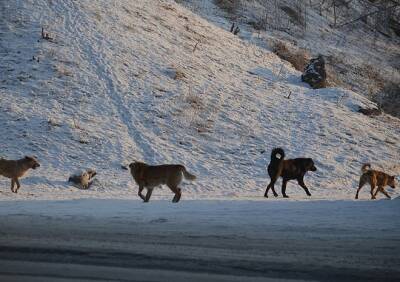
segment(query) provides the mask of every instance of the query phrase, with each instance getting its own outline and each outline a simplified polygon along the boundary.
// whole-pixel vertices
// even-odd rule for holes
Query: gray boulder
[[[321,88],[325,88],[327,84],[326,81],[327,76],[326,74],[325,65],[325,61],[322,55],[320,55],[316,58],[314,58],[310,60],[310,61],[305,68],[305,69],[301,77],[302,81],[308,83],[312,88],[316,89]]]

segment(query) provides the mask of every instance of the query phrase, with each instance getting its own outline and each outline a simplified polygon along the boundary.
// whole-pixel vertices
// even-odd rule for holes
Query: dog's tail
[[[196,178],[196,176],[192,174],[189,173],[183,165],[179,166],[181,167],[181,170],[185,178],[186,179],[191,180],[195,180]]]
[[[77,175],[71,175],[68,180],[68,182],[73,182],[71,183],[79,184],[80,182],[80,177]]]
[[[271,161],[268,167],[268,172],[270,176],[271,180],[271,182],[275,182],[279,177],[281,174],[283,161],[285,156],[284,150],[281,148],[274,148],[271,153]],[[279,159],[278,157],[279,154]]]
[[[274,148],[271,153],[271,162],[279,162],[279,163],[284,159],[285,155],[284,150],[281,148]],[[279,158],[277,157],[279,154]]]
[[[368,172],[371,168],[371,164],[367,163],[365,164],[363,164],[361,168],[362,173],[364,173]]]

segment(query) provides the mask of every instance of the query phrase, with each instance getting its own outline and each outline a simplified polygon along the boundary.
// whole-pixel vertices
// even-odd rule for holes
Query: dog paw
[[[278,197],[278,194],[274,194],[274,197]]]
[[[289,198],[289,196],[285,195],[282,196],[285,198]]]

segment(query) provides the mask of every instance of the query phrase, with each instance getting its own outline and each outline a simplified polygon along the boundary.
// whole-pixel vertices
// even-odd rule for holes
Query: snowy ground
[[[300,74],[269,51],[251,44],[212,24],[172,1],[71,1],[19,0],[1,1],[0,42],[0,140],[2,157],[16,159],[28,154],[36,155],[43,166],[22,180],[22,187],[18,196],[10,192],[8,179],[0,178],[0,200],[101,198],[136,199],[136,188],[128,172],[119,167],[136,159],[152,163],[182,163],[199,178],[196,182],[183,184],[183,199],[244,199],[261,197],[269,180],[266,171],[271,149],[276,146],[284,147],[288,157],[313,157],[319,170],[305,177],[314,199],[349,199],[354,197],[362,162],[371,162],[373,166],[394,174],[399,174],[400,136],[400,120],[388,117],[368,118],[356,112],[357,106],[371,103],[355,92],[333,88],[314,91],[300,81]],[[91,190],[83,191],[67,185],[68,176],[77,169],[86,167],[98,169],[98,180]],[[305,198],[304,190],[290,183],[287,194],[296,200]],[[170,199],[171,195],[167,188],[154,193],[154,198]],[[40,39],[41,26],[53,37],[52,41]],[[177,71],[185,74],[183,78],[174,79]],[[361,197],[368,198],[367,187]],[[400,192],[390,190],[395,197]]]
[[[65,281],[69,280],[96,281],[220,281],[324,281],[398,281],[400,277],[400,242],[399,199],[388,201],[326,201],[292,202],[276,201],[268,203],[260,201],[185,201],[176,206],[164,201],[154,201],[144,205],[139,201],[103,200],[88,199],[68,201],[9,201],[0,203],[0,281]]]
[[[366,186],[358,201],[353,201],[362,163],[367,162],[392,174],[400,174],[400,120],[384,115],[377,118],[368,118],[356,112],[358,106],[372,104],[356,92],[333,88],[315,91],[299,81],[300,73],[266,49],[242,40],[172,1],[145,0],[127,1],[14,0],[0,2],[0,156],[13,160],[29,154],[38,156],[42,167],[24,177],[19,194],[11,193],[8,179],[0,178],[0,280],[64,281],[68,279],[99,279],[160,281],[160,277],[177,281],[232,281],[276,279],[330,280],[334,277],[343,280],[399,280],[399,200],[364,201],[370,197]],[[182,202],[171,205],[172,194],[165,188],[154,192],[151,203],[145,205],[138,200],[136,188],[128,172],[120,168],[135,159],[153,163],[182,163],[198,177],[196,182],[184,182]],[[302,189],[291,183],[286,191],[292,200],[262,198],[269,179],[266,172],[271,149],[277,146],[284,147],[289,158],[304,156],[313,158],[319,171],[305,176],[313,198],[307,199]],[[90,190],[81,190],[68,185],[66,181],[74,170],[87,167],[97,169],[98,178]],[[40,39],[41,27],[53,37],[51,41]],[[400,196],[400,190],[387,189],[394,197]]]

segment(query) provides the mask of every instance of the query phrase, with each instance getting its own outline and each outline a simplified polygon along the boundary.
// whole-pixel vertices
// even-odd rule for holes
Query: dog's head
[[[25,156],[25,158],[24,158],[30,168],[35,169],[39,167],[40,167],[40,165],[38,161],[37,161],[35,157],[31,156]]]
[[[97,174],[97,172],[93,169],[89,169],[85,172],[88,174],[89,179],[90,179],[96,176]]]
[[[130,162],[129,166],[131,173],[133,176],[137,175],[135,176],[141,175],[141,172],[146,165],[145,163],[137,161],[135,161],[131,163]]]
[[[395,178],[397,177],[393,176],[391,176],[389,177],[388,186],[390,186],[391,188],[395,188]]]
[[[313,160],[310,158],[307,159],[306,169],[309,171],[316,171],[317,169],[315,165]]]

